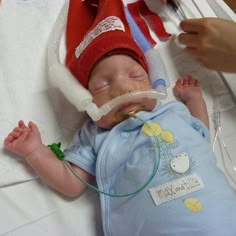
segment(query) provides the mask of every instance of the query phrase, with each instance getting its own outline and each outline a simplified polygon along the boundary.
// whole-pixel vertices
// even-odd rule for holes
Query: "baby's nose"
[[[120,81],[114,84],[113,85],[110,91],[111,92],[111,96],[114,98],[124,94],[132,92],[135,89],[126,81]]]

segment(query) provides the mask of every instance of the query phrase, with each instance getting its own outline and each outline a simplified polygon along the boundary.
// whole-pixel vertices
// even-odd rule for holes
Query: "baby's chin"
[[[133,103],[135,104],[125,104],[116,109],[104,116],[98,121],[95,122],[96,125],[101,128],[107,129],[111,129],[118,124],[127,119],[131,117],[135,117],[137,112],[144,111],[152,111],[154,108],[156,104],[156,100],[154,101],[149,101],[151,102],[147,104],[149,105],[140,105]]]

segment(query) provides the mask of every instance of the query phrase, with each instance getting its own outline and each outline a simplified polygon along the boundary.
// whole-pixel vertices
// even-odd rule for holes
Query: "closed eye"
[[[96,78],[98,79],[93,79],[90,83],[89,87],[91,91],[92,92],[96,92],[101,90],[104,89],[109,86],[110,83],[111,82],[105,79]]]
[[[142,72],[133,72],[135,73],[132,72],[129,76],[130,78],[138,81],[142,81],[146,79],[146,74]]]

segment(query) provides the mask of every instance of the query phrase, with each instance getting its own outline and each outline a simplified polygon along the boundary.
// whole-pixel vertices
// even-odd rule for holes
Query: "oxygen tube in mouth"
[[[65,31],[67,21],[67,17],[69,5],[69,1],[65,1],[65,3],[61,10],[57,19],[54,27],[49,39],[48,50],[48,56],[49,78],[51,82],[54,86],[59,88],[60,90],[71,103],[81,112],[85,111],[90,116],[93,121],[97,121],[101,119],[101,117],[109,113],[113,109],[117,106],[127,102],[131,102],[139,98],[154,98],[162,99],[167,97],[166,89],[166,81],[162,78],[158,80],[158,82],[155,81],[155,85],[156,89],[153,89],[149,91],[138,91],[132,92],[119,96],[105,104],[99,108],[93,101],[93,97],[91,93],[79,83],[79,82],[66,67],[65,65],[61,63],[60,58],[59,52],[62,36]],[[151,57],[152,61],[148,56],[147,62],[151,61],[153,62],[154,57]],[[151,72],[151,77],[153,77],[153,72]],[[160,58],[158,58],[158,59],[160,63]],[[156,87],[157,83],[159,85]]]

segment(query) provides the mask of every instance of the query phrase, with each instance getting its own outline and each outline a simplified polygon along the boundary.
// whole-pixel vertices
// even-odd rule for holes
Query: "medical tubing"
[[[217,139],[218,141],[218,142],[222,149],[222,145],[227,157],[234,171],[234,173],[236,170],[236,168],[233,161],[231,156],[225,143],[224,140],[221,129],[221,113],[218,106],[217,101],[215,101],[213,108],[213,119],[215,127],[215,134],[213,139],[212,148],[214,153],[215,151],[215,144]],[[236,187],[235,173],[234,174],[234,177],[231,172],[228,168],[228,166],[226,162],[226,157],[225,159],[223,153],[221,153],[220,157],[223,165],[224,172],[226,175],[230,180],[233,185],[234,183],[234,190]]]
[[[65,2],[57,18],[52,31],[49,38],[48,49],[47,47],[48,57],[48,61],[49,69],[51,65],[55,65],[60,64],[60,59],[59,52],[60,44],[62,36],[65,30],[67,19],[68,9],[69,5],[69,1],[65,1]]]
[[[69,4],[69,1],[65,1],[65,3],[61,10],[57,19],[54,27],[49,39],[48,50],[48,56],[49,76],[52,83],[59,88],[70,102],[80,111],[87,111],[88,115],[94,120],[98,120],[102,117],[97,106],[93,102],[93,98],[90,92],[81,85],[78,81],[64,65],[60,61],[60,57],[59,52],[60,48],[60,44],[63,33],[65,30],[67,16]]]
[[[125,7],[125,12],[127,20],[131,29],[132,34],[142,51],[145,52],[151,49],[152,47],[152,46],[146,38],[142,32],[139,27],[136,23],[129,11],[127,7]]]
[[[149,128],[156,140],[156,142],[158,145],[158,151],[156,160],[157,162],[152,174],[145,184],[141,186],[141,187],[134,191],[126,194],[113,194],[103,191],[99,189],[93,185],[90,184],[80,177],[77,174],[73,169],[69,163],[65,160],[63,158],[63,161],[68,168],[76,178],[89,188],[101,194],[111,197],[121,198],[122,197],[128,197],[136,194],[143,190],[153,179],[155,176],[159,168],[160,162],[160,147],[158,139],[156,135],[155,136],[155,131],[149,124],[139,117],[138,116],[134,116],[136,117],[142,121],[143,121],[145,125]]]
[[[168,84],[167,86],[167,81],[165,76],[162,72],[164,71],[159,69],[161,68],[160,67],[156,65],[162,65],[162,61],[160,56],[159,55],[158,51],[154,49],[151,49],[144,53],[144,55],[145,55],[149,70],[149,76],[152,82],[152,88],[158,91],[158,92],[162,92],[163,95],[159,98],[164,99],[167,97],[167,87],[170,85]]]
[[[155,89],[160,85],[159,90],[163,90],[166,94],[165,98],[167,95],[166,87],[170,87],[170,82],[168,78],[165,65],[158,50],[152,47],[152,46],[146,38],[134,20],[127,7],[125,7],[125,11],[128,23],[129,23],[131,30],[133,36],[139,46],[143,52],[145,56],[148,66],[149,76],[152,82],[152,88]]]
[[[50,73],[51,79],[63,93],[70,102],[75,105],[76,108],[80,111],[87,111],[88,115],[94,120],[98,120],[102,117],[101,116],[100,112],[97,106],[93,103],[93,99],[90,93],[87,89],[84,89],[82,85],[76,80],[69,70],[66,69],[63,64],[59,64],[55,65],[55,64],[50,67]]]
[[[231,164],[234,171],[235,172],[235,167],[230,154],[222,136],[221,129],[219,125],[218,130],[218,136],[219,144],[222,145],[223,145],[223,147],[226,153],[227,158],[229,159],[230,163]],[[236,188],[236,186],[235,173],[233,177],[233,174],[232,176],[230,169],[229,171],[228,166],[225,159],[223,155],[221,154],[220,156],[223,166],[225,172],[224,172],[226,175],[234,185],[234,188]]]
[[[137,99],[146,98],[156,99],[163,95],[162,92],[159,92],[155,90],[150,90],[146,91],[135,91],[124,94],[113,99],[108,102],[100,107],[99,109],[101,113],[101,115],[105,115],[106,114],[110,111],[118,106],[123,104],[126,102],[131,102],[137,100]]]

